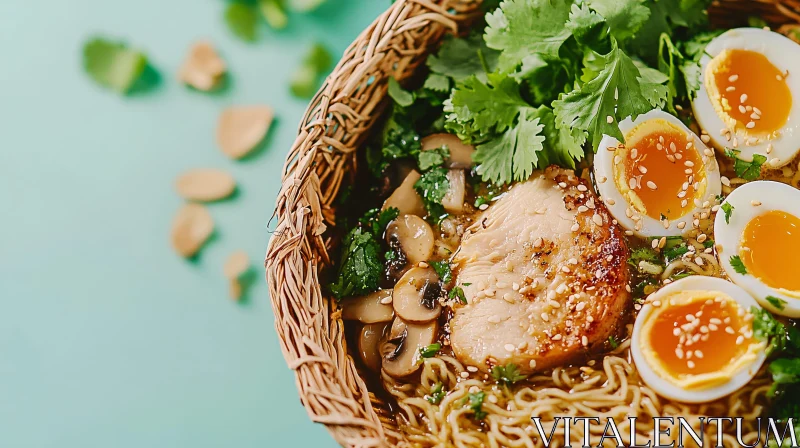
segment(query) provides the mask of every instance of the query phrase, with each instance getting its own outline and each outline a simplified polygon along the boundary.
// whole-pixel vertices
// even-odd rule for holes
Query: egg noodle
[[[544,446],[531,419],[540,416],[543,429],[549,435],[556,417],[597,417],[604,421],[609,417],[615,420],[623,440],[628,441],[632,430],[628,421],[629,416],[636,416],[636,439],[645,443],[653,438],[653,417],[683,417],[699,432],[701,417],[728,416],[743,417],[742,440],[745,444],[763,443],[764,429],[759,436],[756,420],[767,409],[769,388],[772,382],[765,365],[748,384],[723,399],[703,404],[687,404],[660,397],[642,382],[631,359],[630,349],[632,325],[626,325],[626,336],[616,349],[581,365],[555,368],[548,373],[536,375],[509,387],[496,384],[489,376],[479,372],[470,372],[454,357],[442,354],[425,360],[419,382],[404,382],[383,374],[382,379],[384,387],[396,400],[401,411],[398,415],[399,422],[412,446],[501,447],[529,447]],[[695,238],[700,229],[690,232],[687,243],[696,250],[667,264],[660,278],[668,283],[670,276],[680,272],[689,272],[699,275],[724,277],[719,261]],[[761,177],[800,187],[799,157],[784,168],[764,172]],[[721,172],[730,179],[730,186],[722,186],[726,195],[746,181],[735,176],[731,162],[725,157],[719,157]],[[486,394],[481,408],[487,415],[481,422],[476,421],[467,403],[468,395],[482,391]],[[724,425],[722,446],[739,448],[734,425]],[[437,405],[429,401],[431,392],[440,382],[446,394]],[[603,433],[604,425],[591,427],[592,445],[597,446]],[[705,441],[716,441],[717,428],[712,424],[704,427]],[[583,431],[573,430],[569,433],[574,446],[582,446]],[[701,223],[700,228],[711,232],[713,216]],[[606,439],[603,446],[615,446],[614,439]],[[558,438],[562,433],[556,430],[556,445],[563,446]],[[670,430],[677,434],[677,420]],[[687,440],[687,446],[696,446],[692,440]]]

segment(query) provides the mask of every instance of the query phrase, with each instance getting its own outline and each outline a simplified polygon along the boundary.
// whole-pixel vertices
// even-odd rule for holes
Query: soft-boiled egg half
[[[738,187],[727,197],[715,219],[714,228],[715,239],[718,246],[721,265],[730,279],[753,295],[763,307],[775,313],[791,317],[800,317],[800,271],[797,260],[800,249],[800,191],[788,185],[770,181],[754,181]]]
[[[765,359],[764,343],[754,338],[751,307],[759,305],[746,291],[734,284],[719,278],[702,276],[690,276],[669,284],[653,294],[637,316],[634,326],[631,345],[633,359],[643,381],[659,395],[683,402],[696,403],[712,401],[732,393],[750,381],[759,370]]]
[[[614,218],[626,229],[640,236],[647,237],[679,235],[691,229],[693,217],[701,208],[710,207],[721,190],[719,169],[713,151],[707,148],[700,139],[677,118],[662,111],[654,110],[637,117],[634,121],[627,119],[620,122],[620,129],[624,136],[625,144],[607,135],[603,137],[594,161],[595,180],[598,190]]]
[[[728,147],[741,151],[736,157],[746,161],[752,161],[754,153],[767,156],[767,167],[780,167],[790,162],[800,149],[800,49],[800,45],[777,33],[757,28],[741,28],[730,30],[713,39],[707,46],[700,61],[702,72],[702,84],[693,103],[693,111],[698,124],[707,132],[714,145],[720,149]]]

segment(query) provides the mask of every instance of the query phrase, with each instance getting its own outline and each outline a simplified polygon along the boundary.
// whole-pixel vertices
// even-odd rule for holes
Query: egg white
[[[740,274],[733,269],[730,260],[732,256],[740,254],[742,236],[745,228],[750,221],[757,216],[773,210],[779,210],[800,218],[800,191],[783,183],[768,181],[754,181],[738,187],[724,201],[734,207],[729,223],[725,221],[725,213],[721,210],[717,213],[714,225],[714,238],[721,250],[719,254],[721,265],[730,279],[738,285],[745,289],[765,308],[774,313],[791,317],[800,317],[800,298],[791,296],[767,285],[751,274]],[[787,301],[783,310],[779,309],[766,300],[766,296],[771,296]],[[762,204],[758,206],[752,205],[754,200]],[[800,275],[800,264],[798,264],[798,275]]]
[[[638,232],[635,227],[635,221],[626,215],[626,210],[631,205],[618,189],[614,180],[614,161],[615,151],[609,151],[607,147],[616,147],[620,142],[614,137],[604,135],[594,159],[594,171],[598,191],[605,202],[610,212],[622,227],[641,237],[671,236],[680,235],[692,229],[693,214],[702,208],[696,206],[678,219],[671,220],[667,230],[660,221],[645,215],[641,215],[642,227]],[[694,136],[694,145],[704,163],[704,171],[706,186],[705,192],[702,198],[698,198],[701,204],[707,201],[712,204],[715,198],[721,191],[719,167],[714,156],[708,157],[703,154],[707,148],[702,141],[677,118],[665,112],[658,110],[654,110],[638,116],[636,120],[626,119],[620,122],[619,126],[623,136],[643,122],[652,119],[659,119],[669,122],[689,135]],[[680,222],[685,222],[684,230],[677,227]],[[695,198],[688,198],[692,204]],[[599,179],[606,179],[603,183]]]
[[[780,137],[767,141],[763,141],[749,146],[741,142],[736,149],[740,151],[737,157],[748,162],[753,160],[753,154],[766,155],[768,167],[780,167],[789,163],[800,150],[800,75],[800,45],[780,34],[758,28],[740,28],[729,30],[714,39],[708,44],[700,61],[702,75],[704,76],[711,60],[726,49],[736,49],[754,51],[762,54],[777,68],[784,72],[788,70],[790,74],[785,79],[793,98],[789,117],[785,125],[780,128]],[[701,76],[701,86],[692,105],[695,117],[700,127],[707,132],[714,146],[720,150],[731,147],[731,143],[720,132],[728,127],[716,112]],[[772,151],[767,155],[767,147],[772,143]]]
[[[700,403],[712,401],[733,393],[749,382],[758,372],[766,358],[765,350],[760,350],[752,364],[741,370],[730,378],[727,382],[711,388],[698,390],[686,390],[675,385],[658,375],[646,360],[640,342],[643,338],[642,327],[655,308],[649,303],[644,306],[637,316],[634,326],[631,345],[632,358],[643,381],[659,395],[682,402],[691,403]],[[675,293],[685,291],[718,291],[725,294],[737,302],[743,309],[748,310],[753,306],[758,307],[758,303],[743,289],[734,284],[719,278],[698,275],[684,278],[665,286],[651,295],[651,301],[660,300],[662,306],[668,306],[667,297]]]

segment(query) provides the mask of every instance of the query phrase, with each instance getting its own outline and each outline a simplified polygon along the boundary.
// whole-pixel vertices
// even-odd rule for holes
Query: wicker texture
[[[325,229],[334,222],[333,202],[343,181],[356,170],[355,152],[367,137],[373,124],[381,115],[385,102],[387,79],[392,76],[401,81],[413,75],[415,70],[446,33],[463,31],[479,14],[479,1],[461,0],[398,0],[363,32],[349,48],[310,104],[302,121],[282,173],[283,181],[276,205],[277,226],[269,244],[265,263],[270,295],[276,318],[275,324],[285,359],[295,374],[300,397],[312,420],[325,425],[338,443],[350,447],[372,447],[402,445],[402,437],[384,403],[368,390],[347,350],[342,320],[330,299],[323,294],[319,279],[319,271],[330,264],[330,240],[325,237]],[[748,16],[759,16],[776,25],[796,26],[800,21],[800,0],[723,0],[715,3],[710,10],[712,22],[726,26],[742,25]]]

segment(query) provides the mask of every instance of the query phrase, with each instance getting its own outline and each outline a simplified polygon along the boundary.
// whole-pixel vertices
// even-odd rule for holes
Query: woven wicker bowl
[[[334,201],[342,184],[351,180],[356,167],[356,154],[385,106],[387,79],[391,76],[401,81],[411,76],[446,33],[464,31],[472,20],[480,16],[479,1],[461,0],[398,0],[373,22],[350,46],[310,104],[298,129],[298,135],[288,155],[282,174],[282,186],[276,205],[277,226],[270,241],[265,263],[270,292],[283,354],[290,368],[294,370],[301,401],[314,422],[323,423],[342,446],[365,447],[404,445],[404,441],[385,403],[369,391],[346,347],[343,324],[335,303],[322,293],[319,271],[330,265],[331,239],[326,237],[326,228],[334,223]],[[800,22],[800,0],[723,0],[715,3],[710,10],[713,23],[728,26],[742,25],[751,16],[759,16],[775,26],[798,27]]]

